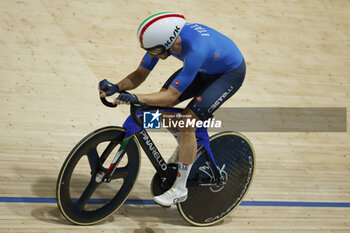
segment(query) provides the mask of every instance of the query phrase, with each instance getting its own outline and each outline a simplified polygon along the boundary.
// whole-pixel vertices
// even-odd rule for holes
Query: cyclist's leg
[[[169,206],[174,203],[185,201],[187,198],[187,193],[186,182],[193,162],[192,160],[196,153],[196,147],[195,128],[184,132],[180,129],[180,137],[177,137],[178,141],[180,145],[180,150],[178,154],[177,150],[173,155],[177,157],[180,153],[180,162],[177,163],[178,167],[178,175],[172,188],[163,194],[158,196],[155,196],[154,199],[156,202],[164,206]],[[178,100],[179,103],[187,99],[192,98],[198,94],[198,91],[202,89],[206,85],[200,74],[197,74],[194,80],[190,85],[181,95]],[[164,90],[168,88],[173,80],[181,70],[181,68],[167,81],[163,87]],[[192,111],[187,107],[181,114],[185,116],[190,115],[196,118]],[[170,160],[176,161],[178,159],[173,156]],[[192,162],[189,164],[187,163]]]
[[[196,154],[197,148],[197,143],[195,135],[196,127],[187,128],[186,129],[180,128],[180,140],[179,161],[177,164],[178,170],[178,174],[174,183],[172,187],[162,195],[156,196],[154,198],[155,202],[161,205],[166,206],[170,206],[176,203],[186,201],[188,193],[187,186],[186,188],[187,179],[190,173],[191,168]],[[185,108],[180,119],[185,121],[189,118],[193,118],[198,119],[190,108]]]
[[[202,78],[200,74],[198,74],[188,88],[182,93],[178,99],[171,107],[185,100],[192,98],[197,95],[198,95],[200,89],[201,90],[206,84],[206,83]],[[168,89],[170,85],[180,72],[181,72],[182,68],[181,68],[177,71],[165,82],[160,91],[164,91]],[[175,150],[172,155],[168,161],[168,163],[175,163],[178,161],[179,155],[179,146],[175,149]],[[168,128],[169,132],[170,131],[177,141],[178,145],[181,145],[180,144],[180,133],[178,129],[172,128],[174,129]]]

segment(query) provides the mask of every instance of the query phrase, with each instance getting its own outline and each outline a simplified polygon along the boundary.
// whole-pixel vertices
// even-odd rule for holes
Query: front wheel
[[[109,182],[102,182],[101,177],[105,174],[125,135],[125,129],[118,127],[105,127],[91,133],[81,140],[73,149],[68,156],[63,164],[57,180],[56,194],[57,202],[59,209],[65,218],[74,224],[83,225],[90,225],[104,220],[114,213],[126,200],[134,184],[138,174],[140,165],[140,150],[135,138],[131,138],[125,148],[125,153],[118,166],[111,177],[113,179]]]
[[[188,186],[188,199],[184,202],[176,204],[181,215],[185,220],[193,225],[200,226],[207,226],[212,225],[222,220],[226,217],[241,203],[249,188],[253,177],[255,156],[252,145],[248,139],[241,134],[234,132],[222,132],[210,137],[210,147],[219,170],[221,177],[226,183],[220,186],[201,187],[197,186]],[[205,180],[210,180],[212,183],[216,178],[205,155],[206,153],[204,147],[199,147],[197,153],[198,158],[192,166],[188,180],[194,180],[201,176]]]

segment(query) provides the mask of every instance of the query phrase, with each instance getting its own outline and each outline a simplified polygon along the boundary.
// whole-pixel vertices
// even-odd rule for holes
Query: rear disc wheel
[[[253,177],[254,167],[254,152],[251,142],[244,136],[235,132],[223,132],[210,137],[210,147],[222,178],[227,183],[222,186],[201,187],[197,186],[188,186],[188,197],[187,201],[176,204],[181,215],[185,220],[193,225],[200,226],[207,226],[212,225],[222,220],[226,217],[241,203],[249,188]],[[199,177],[204,180],[214,181],[215,177],[211,169],[208,161],[205,155],[205,148],[200,146],[197,152],[199,156],[190,171],[189,180],[195,180]]]

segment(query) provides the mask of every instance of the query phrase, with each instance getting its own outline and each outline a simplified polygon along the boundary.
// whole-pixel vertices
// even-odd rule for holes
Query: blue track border
[[[243,201],[240,206],[247,206],[278,207],[331,207],[346,208],[350,208],[350,202],[305,202],[283,201]],[[56,203],[56,198],[29,197],[0,197],[0,203]],[[129,199],[123,204],[130,205],[154,205],[156,204],[153,200],[133,199]],[[88,203],[97,204],[102,204],[108,201],[105,199],[91,199]]]

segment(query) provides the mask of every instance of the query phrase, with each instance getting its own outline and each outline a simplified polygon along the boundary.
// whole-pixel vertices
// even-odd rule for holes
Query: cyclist
[[[126,104],[137,101],[150,105],[171,107],[187,99],[193,98],[181,114],[204,121],[212,117],[213,112],[217,109],[239,89],[243,82],[246,70],[245,62],[241,53],[233,41],[222,34],[207,26],[195,23],[186,23],[185,17],[178,13],[165,12],[153,15],[142,22],[137,31],[137,37],[141,46],[146,52],[138,68],[118,83],[114,84],[104,79],[99,84],[101,98],[123,90],[131,90],[139,86],[147,77],[160,59],[165,60],[171,55],[183,61],[183,67],[174,73],[165,83],[159,92],[148,94],[138,94],[138,95],[122,93],[115,99],[114,104]],[[178,175],[172,188],[163,194],[154,198],[155,202],[165,207],[187,199],[187,193],[186,182],[196,155],[196,143],[195,130],[187,130],[179,127],[180,142],[178,168]],[[104,92],[100,90],[109,90]]]

